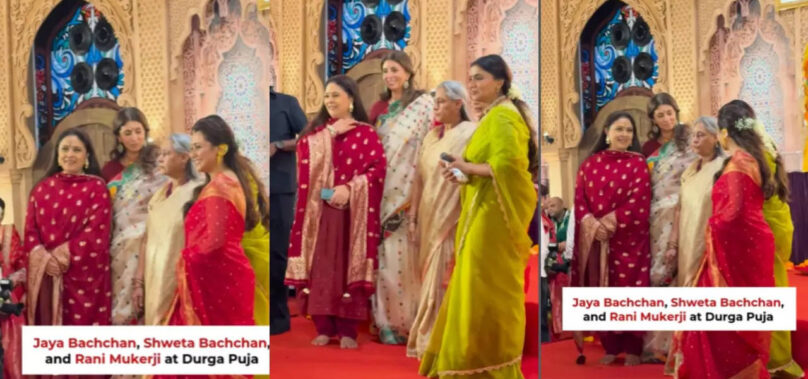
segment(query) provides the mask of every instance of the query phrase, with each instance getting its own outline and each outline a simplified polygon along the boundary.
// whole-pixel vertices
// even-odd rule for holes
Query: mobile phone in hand
[[[330,200],[334,194],[334,189],[327,189],[323,188],[325,189],[321,189],[321,199],[323,199],[325,201],[330,201]]]
[[[441,159],[449,163],[455,162],[454,161],[455,159],[451,156],[445,152],[443,152],[442,154],[441,152],[440,159]]]

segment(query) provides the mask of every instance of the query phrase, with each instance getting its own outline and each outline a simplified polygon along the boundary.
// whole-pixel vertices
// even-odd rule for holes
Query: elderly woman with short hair
[[[461,209],[460,196],[460,187],[449,183],[441,174],[439,167],[440,157],[443,152],[456,156],[462,155],[469,140],[477,127],[476,123],[470,121],[466,110],[467,98],[466,91],[460,83],[455,81],[445,81],[438,86],[434,94],[435,105],[434,109],[435,119],[442,124],[431,130],[424,139],[417,165],[413,186],[411,207],[409,213],[409,239],[417,245],[418,269],[421,286],[416,318],[410,330],[407,346],[407,356],[421,358],[426,347],[445,292],[445,286],[451,274],[454,250],[454,238]]]

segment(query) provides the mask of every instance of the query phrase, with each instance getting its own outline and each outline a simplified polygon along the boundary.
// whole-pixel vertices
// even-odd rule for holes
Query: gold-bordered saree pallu
[[[501,100],[484,116],[464,152],[464,159],[472,163],[489,165],[491,177],[473,177],[461,189],[462,210],[458,224],[455,245],[457,249],[455,266],[431,336],[420,366],[420,374],[433,378],[523,378],[520,367],[525,335],[524,274],[531,246],[527,230],[538,200],[528,170],[528,152],[529,130],[511,101]]]
[[[760,185],[761,181],[757,161],[750,155],[744,152],[736,152],[714,186],[712,195],[713,211],[708,223],[705,252],[697,277],[697,287],[770,287],[774,285],[773,273],[775,244],[773,235],[763,216],[763,195]],[[675,374],[677,378],[770,378],[765,364],[769,359],[770,331],[681,331],[675,333],[666,371]]]
[[[374,269],[380,234],[379,206],[383,189],[386,163],[382,146],[377,135],[369,124],[357,123],[356,128],[333,139],[324,124],[299,141],[297,147],[298,177],[298,191],[295,218],[291,232],[285,283],[295,286],[307,293],[309,289],[312,265],[317,249],[316,245],[323,207],[328,206],[321,198],[321,190],[333,188],[340,185],[347,185],[350,190],[349,210],[350,216],[350,234],[348,248],[347,257],[348,262],[345,283],[334,283],[342,288],[353,291],[360,290],[368,297],[374,290]],[[329,125],[337,120],[329,120]]]
[[[255,282],[253,270],[241,246],[241,240],[244,233],[245,198],[239,181],[219,173],[204,187],[199,196],[189,210],[185,220],[185,246],[177,264],[177,289],[171,310],[167,316],[167,325],[254,325],[253,313]]]

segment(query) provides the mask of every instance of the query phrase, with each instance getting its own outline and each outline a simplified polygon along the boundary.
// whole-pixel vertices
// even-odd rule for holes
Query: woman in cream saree
[[[500,56],[490,55],[478,59],[471,67],[471,94],[477,100],[490,104],[463,155],[447,167],[463,171],[470,180],[460,188],[462,208],[455,239],[456,263],[428,345],[423,356],[419,373],[432,378],[491,378],[514,379],[523,378],[520,368],[525,334],[524,273],[532,245],[527,230],[537,203],[537,197],[531,182],[530,160],[538,161],[529,145],[535,142],[523,116],[524,104],[510,88],[512,74]]]
[[[386,176],[381,208],[382,240],[378,254],[378,272],[376,293],[372,300],[373,314],[381,342],[387,344],[404,344],[407,340],[407,335],[415,319],[419,293],[416,250],[407,237],[409,222],[404,214],[410,206],[412,184],[415,177],[415,169],[421,144],[433,121],[433,100],[430,95],[414,89],[412,62],[404,52],[394,51],[382,60],[382,70],[388,90],[379,102],[374,105],[371,111],[371,123],[376,123],[378,135],[381,139],[387,161]]]
[[[166,182],[166,177],[154,171],[157,150],[147,145],[144,150],[148,149],[151,153],[141,162],[130,165],[107,184],[113,198],[113,228],[110,252],[113,295],[112,316],[112,325],[129,325],[142,322],[143,314],[137,305],[131,301],[135,286],[143,284],[136,279],[137,270],[145,239],[149,200]]]
[[[443,152],[457,156],[461,156],[477,125],[469,121],[464,106],[466,96],[465,90],[459,82],[449,81],[440,84],[436,90],[436,103],[435,118],[444,124],[434,129],[425,137],[417,168],[417,172],[413,189],[413,204],[410,208],[409,216],[410,224],[410,239],[417,245],[418,266],[421,289],[416,318],[410,330],[407,346],[407,355],[411,357],[421,357],[426,347],[451,274],[457,221],[460,215],[461,208],[459,187],[450,183],[442,176],[439,168],[440,156]]]

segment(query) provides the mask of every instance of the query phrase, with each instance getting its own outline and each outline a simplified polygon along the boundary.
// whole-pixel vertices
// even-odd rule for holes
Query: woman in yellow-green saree
[[[477,59],[470,68],[470,96],[477,102],[485,104],[482,118],[462,157],[455,157],[452,163],[445,164],[444,175],[454,183],[464,182],[461,187],[462,208],[455,240],[455,267],[420,367],[420,374],[432,378],[489,378],[516,379],[523,378],[520,367],[525,334],[524,287],[524,274],[531,244],[527,230],[537,203],[537,196],[532,184],[531,172],[538,172],[537,139],[526,121],[528,112],[526,105],[511,88],[512,74],[504,60],[498,55],[489,55]],[[462,172],[468,181],[456,177],[457,170]]]
[[[242,241],[242,247],[254,270],[255,274],[255,293],[254,314],[256,325],[269,325],[269,232],[265,227],[263,223],[257,223],[254,228],[245,232]],[[256,210],[260,212],[268,208],[260,208],[269,204],[266,189],[264,185],[257,182],[254,178],[250,177],[249,182],[250,187],[256,206]]]
[[[782,160],[779,156],[775,143],[765,130],[764,125],[757,119],[754,111],[749,104],[741,100],[734,100],[729,103],[742,107],[745,111],[748,118],[754,121],[754,129],[761,139],[765,148],[764,155],[767,166],[773,176],[772,181],[777,185],[777,192],[763,202],[763,215],[775,238],[774,277],[776,287],[789,287],[786,267],[786,263],[790,260],[794,228],[788,203],[789,195],[788,179]],[[771,331],[770,356],[767,367],[770,374],[788,377],[801,377],[805,374],[802,369],[792,358],[791,339],[791,331]]]

